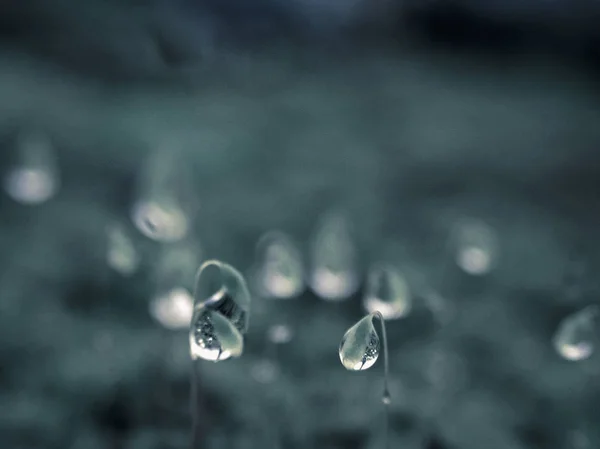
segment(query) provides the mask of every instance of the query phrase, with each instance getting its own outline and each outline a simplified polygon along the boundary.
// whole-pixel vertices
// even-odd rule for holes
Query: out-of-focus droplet
[[[318,224],[312,239],[311,252],[311,262],[310,285],[314,292],[324,299],[336,301],[346,299],[356,292],[359,283],[357,269],[357,256],[350,232],[350,227],[345,216],[336,211],[324,215]]]
[[[255,363],[251,368],[251,375],[256,381],[260,383],[267,384],[271,383],[275,381],[279,374],[279,367],[274,361],[266,359],[262,359]]]
[[[376,361],[379,355],[380,349],[380,341],[373,323],[373,315],[369,314],[363,318],[350,328],[344,335],[341,341],[339,349],[339,357],[344,367],[349,370],[356,371],[365,370],[371,367]]]
[[[190,325],[193,309],[193,298],[190,292],[186,288],[173,288],[173,289],[153,298],[150,304],[150,313],[158,322],[166,328],[174,330],[188,328]]]
[[[293,336],[293,331],[291,327],[287,325],[283,324],[277,324],[270,327],[268,331],[268,338],[272,343],[279,344],[284,344],[288,343],[292,340]]]
[[[58,190],[60,181],[58,167],[52,143],[46,135],[35,132],[20,134],[17,139],[15,151],[15,161],[6,174],[4,180],[4,186],[6,191],[14,200],[23,204],[29,204],[33,205],[43,203],[55,195]]]
[[[230,265],[216,260],[210,260],[203,263],[198,271],[194,293],[194,305],[195,313],[201,309],[209,309],[218,312],[231,322],[242,334],[246,333],[248,328],[251,297],[245,280],[239,271]]]
[[[412,307],[412,298],[408,284],[403,275],[394,266],[383,264],[372,267],[369,272],[367,278],[367,283],[363,300],[363,304],[366,310],[370,313],[377,311],[381,313],[384,319],[388,320],[400,318],[406,316],[410,311]]]
[[[195,314],[190,329],[190,349],[192,360],[201,359],[218,362],[234,357],[238,357],[242,354],[244,345],[243,336],[233,323],[218,312],[205,308],[201,308]]]
[[[163,245],[158,261],[154,269],[155,288],[149,306],[149,311],[152,317],[163,326],[171,330],[189,328],[192,316],[193,306],[193,297],[190,293],[194,284],[194,278],[201,259],[202,252],[198,243],[190,238],[179,242]]]
[[[109,267],[118,272],[124,276],[130,276],[136,271],[139,265],[140,261],[139,255],[130,236],[129,236],[122,225],[115,224],[108,227],[107,232],[108,247],[106,256]]]
[[[483,275],[489,272],[494,266],[496,262],[498,250],[497,239],[495,233],[491,227],[482,222],[474,220],[470,220],[460,224],[456,230],[456,251],[455,256],[457,265],[465,272],[472,275]]]
[[[256,280],[260,293],[267,297],[282,299],[294,298],[304,290],[304,268],[301,254],[293,240],[283,232],[271,231],[263,236],[257,245],[258,261]]]
[[[138,181],[137,197],[132,207],[131,214],[132,220],[141,233],[154,240],[165,242],[173,242],[181,239],[187,235],[190,224],[189,196],[191,187],[188,183],[186,168],[178,159],[178,152],[167,149],[153,154],[142,168]]]
[[[571,361],[580,361],[589,358],[592,354],[597,344],[600,330],[600,307],[596,305],[591,305],[567,317],[561,322],[555,335],[553,341],[555,348],[560,355],[564,358]]]

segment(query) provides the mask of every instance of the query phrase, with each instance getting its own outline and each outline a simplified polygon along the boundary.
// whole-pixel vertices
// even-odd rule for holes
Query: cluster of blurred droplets
[[[202,254],[190,231],[195,213],[193,200],[186,191],[185,178],[176,170],[178,154],[167,149],[151,155],[140,170],[135,200],[131,208],[131,221],[141,234],[164,245],[156,267],[156,291],[149,304],[149,313],[163,326],[170,329],[189,329],[191,358],[220,361],[241,355],[250,317],[251,292],[263,298],[286,300],[297,298],[308,288],[325,301],[338,302],[352,297],[361,287],[362,277],[348,217],[340,210],[326,211],[315,224],[308,249],[307,264],[298,244],[285,232],[272,230],[263,235],[256,244],[256,264],[250,273],[250,289],[243,274],[229,264],[215,260],[202,261]],[[372,323],[376,314],[384,320],[403,319],[411,313],[415,296],[405,272],[393,263],[382,261],[371,264],[366,273],[362,303],[367,314],[343,336],[339,356],[344,366],[351,370],[363,370],[373,365],[379,353],[379,339]],[[3,178],[5,191],[14,201],[27,205],[38,205],[52,199],[60,190],[60,173],[57,155],[50,139],[41,132],[20,133],[15,142],[12,161]],[[499,256],[499,243],[493,228],[479,220],[469,219],[453,229],[449,238],[453,262],[466,273],[473,276],[484,275],[496,267]],[[571,361],[585,360],[591,356],[597,343],[600,320],[600,305],[590,305],[562,319],[553,339],[553,345],[560,356]],[[132,238],[132,229],[123,221],[117,221],[106,228],[107,265],[124,276],[131,276],[139,268],[142,257]],[[267,333],[273,343],[288,343],[295,332],[288,323],[274,323]],[[433,311],[441,306],[441,293],[425,287],[424,295]]]
[[[178,152],[167,149],[152,154],[140,169],[135,201],[131,208],[131,221],[144,236],[166,245],[156,267],[156,293],[149,305],[150,314],[164,326],[171,329],[188,328],[192,316],[201,308],[205,311],[219,310],[220,305],[213,295],[202,297],[201,275],[196,276],[196,297],[190,291],[191,278],[202,261],[200,248],[189,235],[194,213],[193,200],[186,191],[185,178],[178,171],[183,165],[177,165]],[[258,261],[252,275],[251,285],[256,294],[264,298],[285,299],[297,298],[308,286],[325,301],[343,301],[356,293],[362,281],[358,268],[357,254],[347,217],[338,209],[324,213],[315,227],[309,247],[309,271],[305,266],[301,251],[291,236],[281,231],[269,231],[257,242],[256,249]],[[59,193],[61,176],[56,151],[49,136],[35,130],[17,133],[10,156],[11,162],[3,175],[4,191],[15,201],[25,205],[38,205],[50,200]],[[379,312],[387,320],[403,318],[411,312],[414,297],[404,272],[392,264],[378,261],[368,269],[362,302],[367,313]],[[471,219],[455,227],[449,240],[455,263],[465,272],[473,276],[484,275],[495,267],[498,257],[498,242],[494,230],[483,222]],[[565,359],[575,361],[589,358],[597,342],[600,317],[600,305],[591,305],[563,318],[552,341],[558,353]],[[122,221],[116,221],[107,227],[107,262],[110,267],[124,276],[130,276],[139,268],[141,257],[128,226]],[[203,267],[219,267],[224,281],[229,276],[245,286],[244,277],[233,267],[216,261]],[[275,341],[288,342],[294,333],[283,325],[275,324],[269,333]],[[431,308],[441,307],[439,292],[427,288],[425,296]],[[194,357],[213,359],[214,353],[191,350]],[[235,299],[218,290],[226,307]],[[237,353],[233,351],[221,351],[218,360]],[[242,296],[249,295],[247,287],[236,286]],[[209,323],[218,319],[209,314],[201,318]],[[248,322],[234,326],[243,334]],[[219,312],[231,322],[229,313]]]

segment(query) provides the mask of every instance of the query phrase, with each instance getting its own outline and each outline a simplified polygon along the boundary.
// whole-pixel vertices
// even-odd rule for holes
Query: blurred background
[[[198,448],[383,448],[383,355],[370,369],[351,373],[340,362],[338,350],[344,332],[367,313],[378,309],[387,319],[391,393],[389,447],[415,449],[592,449],[600,447],[598,330],[600,154],[598,71],[600,60],[600,4],[593,0],[245,0],[4,0],[0,5],[0,422],[2,449],[139,449],[191,447],[190,381],[195,381]],[[242,357],[219,362],[196,360],[193,373],[188,335],[196,270],[206,259],[220,259],[243,273],[253,298]]]

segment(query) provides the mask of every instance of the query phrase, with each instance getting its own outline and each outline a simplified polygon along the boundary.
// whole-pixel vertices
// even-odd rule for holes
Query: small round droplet
[[[391,397],[389,393],[388,393],[382,396],[382,402],[386,405],[390,405],[392,401],[391,402]]]
[[[193,310],[193,299],[191,294],[184,288],[175,288],[162,295],[154,298],[150,304],[150,313],[158,322],[166,328],[174,330],[187,328],[190,326]]]
[[[42,203],[54,196],[59,189],[59,174],[53,147],[49,139],[41,133],[20,134],[17,139],[15,151],[15,162],[6,174],[4,181],[4,187],[9,196],[19,203],[34,205]]]
[[[373,323],[373,315],[369,314],[363,318],[350,328],[344,335],[340,344],[339,351],[339,356],[342,363],[345,368],[352,371],[356,371],[365,370],[371,367],[376,361],[379,355],[380,349],[380,341]]]
[[[275,381],[279,374],[279,369],[278,365],[274,362],[270,360],[260,360],[253,365],[251,369],[251,375],[256,381],[260,383],[267,384],[271,383]]]
[[[284,344],[288,343],[292,340],[293,336],[293,331],[290,326],[282,324],[277,324],[270,327],[268,331],[268,337],[270,342],[277,344]]]
[[[363,304],[368,313],[379,311],[385,320],[397,319],[406,316],[410,311],[412,307],[412,297],[407,282],[400,272],[395,267],[388,265],[378,265],[370,269],[367,279],[367,283],[363,300]]]
[[[209,260],[202,264],[197,274],[194,295],[194,309],[204,308],[216,311],[232,323],[242,334],[246,333],[249,323],[249,314],[251,298],[245,279],[238,270],[228,264],[215,260]]]
[[[141,233],[153,240],[165,242],[173,242],[181,239],[186,235],[188,227],[187,218],[180,208],[175,203],[167,199],[160,201],[156,200],[146,201],[142,201],[135,204],[132,213],[132,220]]]
[[[457,228],[456,243],[456,252],[455,256],[457,265],[465,272],[472,275],[483,275],[489,272],[493,267],[496,261],[498,249],[495,233],[492,228],[482,222],[472,220],[464,223]]]
[[[333,211],[323,216],[318,224],[312,239],[311,252],[311,263],[310,284],[312,289],[323,299],[337,301],[346,299],[356,292],[359,286],[357,270],[356,250],[352,241],[349,224],[344,216],[337,211]]]
[[[257,245],[258,261],[258,267],[256,275],[258,287],[261,294],[267,297],[281,299],[295,298],[304,290],[304,268],[301,255],[292,239],[282,232],[272,231],[263,236]]]
[[[238,357],[242,354],[244,344],[242,335],[236,327],[226,318],[217,312],[204,308],[195,313],[190,329],[190,349],[192,360],[201,359],[212,361],[222,361],[234,357]]]
[[[574,361],[580,361],[589,358],[592,354],[598,342],[600,327],[600,307],[595,305],[591,305],[567,317],[561,322],[555,335],[553,341],[555,348],[560,355],[567,360]]]

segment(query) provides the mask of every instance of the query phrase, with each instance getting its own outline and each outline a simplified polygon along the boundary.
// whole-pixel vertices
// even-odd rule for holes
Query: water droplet
[[[149,305],[149,312],[160,324],[169,329],[175,329],[188,328],[191,322],[193,307],[193,297],[190,293],[193,287],[195,274],[200,263],[202,251],[197,241],[191,239],[187,239],[174,243],[163,245],[158,261],[154,268],[155,289]]]
[[[497,259],[498,246],[495,233],[492,228],[482,222],[474,220],[464,222],[456,229],[456,252],[455,256],[457,265],[465,272],[472,275],[483,275],[489,272],[493,267]]]
[[[143,167],[138,180],[137,198],[131,210],[131,216],[132,220],[141,233],[147,237],[157,241],[172,242],[179,240],[186,236],[189,229],[190,211],[187,199],[191,188],[187,181],[186,170],[177,159],[177,151],[164,150],[155,153],[148,159]]]
[[[267,297],[284,299],[297,297],[304,290],[304,268],[301,253],[291,238],[282,232],[272,231],[263,236],[259,241],[257,248],[259,263],[256,275],[258,287],[261,294]]]
[[[383,396],[382,397],[382,402],[386,405],[390,405],[391,403],[391,396],[389,392],[385,392]]]
[[[244,344],[242,335],[232,322],[218,312],[205,308],[201,308],[195,313],[190,330],[190,346],[191,356],[193,360],[200,359],[215,361],[222,361],[234,357],[238,357],[242,354]]]
[[[215,260],[210,260],[203,263],[198,271],[194,293],[195,309],[205,308],[216,311],[230,321],[243,334],[247,332],[249,321],[249,311],[251,299],[244,277],[235,268],[228,264]]]
[[[158,322],[166,328],[174,330],[188,328],[190,324],[193,311],[193,297],[186,288],[175,288],[151,300],[150,307],[150,313]]]
[[[257,362],[252,366],[251,371],[251,375],[257,382],[265,384],[271,383],[275,381],[279,374],[279,368],[277,364],[271,360],[265,359]]]
[[[553,341],[555,348],[560,355],[564,358],[571,361],[577,361],[584,360],[590,357],[593,352],[598,339],[600,320],[600,307],[595,305],[591,305],[567,317],[561,322],[555,335]]]
[[[357,271],[356,251],[352,241],[349,224],[344,216],[336,211],[323,215],[318,224],[312,239],[311,254],[311,265],[310,284],[312,289],[322,298],[328,300],[341,300],[346,299],[356,292],[359,285]]]
[[[400,318],[406,316],[410,311],[412,307],[412,297],[406,280],[402,274],[394,267],[389,265],[378,265],[369,270],[363,303],[366,310],[370,313],[379,311],[382,315],[387,320]]]
[[[369,314],[363,318],[350,328],[344,335],[340,344],[339,351],[339,357],[344,367],[349,370],[356,371],[365,370],[371,367],[376,361],[379,355],[380,349],[380,341],[373,323],[373,315]]]
[[[106,256],[109,267],[118,272],[124,276],[130,276],[137,270],[140,260],[138,253],[130,237],[126,232],[123,226],[116,224],[112,224],[107,230],[108,247]]]
[[[277,324],[270,327],[268,331],[268,338],[272,343],[279,344],[284,344],[288,343],[292,340],[293,336],[293,331],[290,326],[282,324]]]
[[[47,136],[40,133],[33,132],[25,134],[20,134],[17,138],[15,153],[15,162],[6,174],[4,181],[5,190],[14,200],[23,204],[29,204],[33,205],[43,203],[55,195],[59,187],[59,173],[56,158],[52,144]]]

